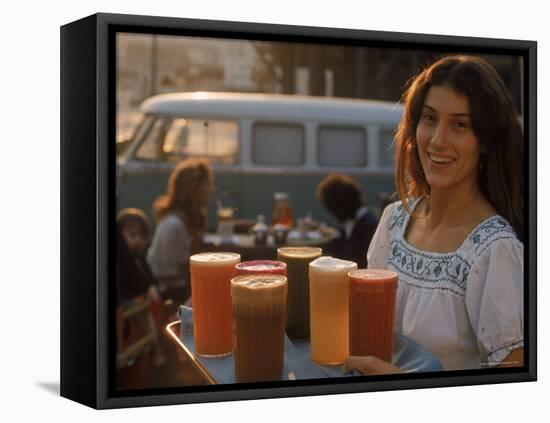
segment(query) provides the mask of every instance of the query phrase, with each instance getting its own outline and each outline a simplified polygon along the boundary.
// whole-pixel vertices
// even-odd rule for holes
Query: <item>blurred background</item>
[[[292,136],[307,139],[308,134],[296,134],[296,127],[265,129],[265,153],[258,149],[259,141],[245,141],[242,123],[232,115],[233,122],[205,117],[188,121],[184,115],[146,122],[140,110],[141,103],[156,95],[186,92],[215,92],[280,94],[298,98],[325,99],[342,100],[347,99],[384,102],[389,107],[397,105],[408,81],[427,65],[448,52],[311,44],[119,33],[117,39],[117,151],[120,155],[117,188],[118,208],[139,207],[152,219],[152,202],[165,191],[167,177],[177,161],[190,155],[189,150],[173,155],[174,145],[189,145],[189,140],[176,141],[185,128],[187,137],[196,143],[194,156],[204,149],[204,156],[210,159],[215,171],[216,191],[209,208],[208,227],[212,230],[216,224],[216,208],[229,207],[236,218],[256,221],[259,214],[266,215],[269,224],[274,194],[282,190],[289,195],[295,217],[310,218],[336,226],[337,222],[315,199],[315,189],[324,176],[336,172],[352,175],[362,186],[364,203],[378,216],[395,190],[393,175],[393,133],[399,119],[389,119],[385,127],[343,131],[330,127],[325,137],[331,137],[335,144],[325,152],[321,145],[302,148],[318,150],[312,153],[329,159],[304,158],[302,162],[268,160],[252,157],[250,164],[242,159],[247,143],[256,143],[251,154],[273,155],[273,140]],[[483,55],[497,69],[508,88],[521,119],[522,113],[522,64],[520,56]],[[373,155],[372,144],[376,142],[375,153],[379,158],[365,158],[364,163],[351,163],[360,155]],[[221,157],[217,149],[232,143],[232,156]],[[291,147],[286,153],[282,146],[279,156],[298,154]],[[305,103],[297,108],[311,108]]]
[[[140,103],[155,94],[188,91],[223,91],[296,94],[318,96],[371,99],[395,102],[399,100],[406,82],[426,65],[441,56],[442,52],[381,48],[355,47],[277,42],[267,42],[135,34],[117,34],[117,140],[128,137],[136,122]],[[507,85],[517,109],[521,115],[522,66],[520,56],[481,55],[495,67]]]

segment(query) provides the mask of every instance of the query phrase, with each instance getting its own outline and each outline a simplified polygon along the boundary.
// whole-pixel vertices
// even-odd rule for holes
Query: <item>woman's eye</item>
[[[466,129],[468,128],[468,124],[465,122],[456,122],[455,125],[457,128],[462,129]]]
[[[422,117],[423,119],[427,121],[431,121],[435,120],[434,116],[430,114],[424,114]]]

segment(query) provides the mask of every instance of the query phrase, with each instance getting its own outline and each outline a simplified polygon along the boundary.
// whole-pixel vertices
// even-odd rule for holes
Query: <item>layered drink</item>
[[[284,356],[284,343],[287,289],[287,278],[280,275],[256,275],[252,274],[234,277],[231,282],[231,293],[233,316],[233,327],[235,354],[235,373],[237,382],[250,382],[276,380],[280,380],[282,376]]]

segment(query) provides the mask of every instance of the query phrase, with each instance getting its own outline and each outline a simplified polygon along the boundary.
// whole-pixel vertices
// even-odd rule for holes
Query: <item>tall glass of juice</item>
[[[286,267],[286,263],[280,261],[270,260],[253,260],[239,263],[235,266],[237,271],[237,275],[256,274],[276,274],[284,276],[287,276]]]
[[[310,303],[311,359],[316,362],[325,365],[342,364],[349,355],[349,285],[348,272],[357,269],[357,263],[326,256],[323,256],[309,263]]]
[[[385,361],[391,362],[392,357],[396,294],[398,275],[394,271],[379,269],[360,269],[348,272],[350,284],[349,291],[349,319],[350,355],[373,355]]]
[[[196,353],[202,356],[222,356],[233,353],[231,293],[231,280],[236,274],[235,266],[240,260],[240,255],[235,253],[217,252],[196,254],[190,257],[190,265],[193,311],[195,348]]]
[[[282,247],[277,250],[278,256],[278,260],[286,263],[287,267],[288,289],[286,332],[291,339],[308,339],[310,335],[309,286],[309,263],[322,255],[322,249],[315,247],[298,246],[296,247]]]
[[[284,355],[284,342],[286,307],[287,291],[287,277],[279,275],[252,274],[234,277],[231,282],[231,292],[233,312],[233,325],[235,356],[235,373],[237,382],[248,382],[278,380],[282,378]]]

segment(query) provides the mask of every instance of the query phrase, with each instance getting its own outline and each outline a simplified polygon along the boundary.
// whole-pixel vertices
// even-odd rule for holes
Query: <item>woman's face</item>
[[[472,125],[468,98],[447,86],[432,86],[428,91],[422,108],[421,115],[416,131],[416,138],[419,156],[426,178],[427,182],[432,190],[474,186],[477,184],[477,173],[480,156],[480,144],[472,129]]]
[[[213,185],[209,179],[205,180],[199,185],[198,190],[198,200],[202,206],[207,206],[211,198],[214,191]]]

